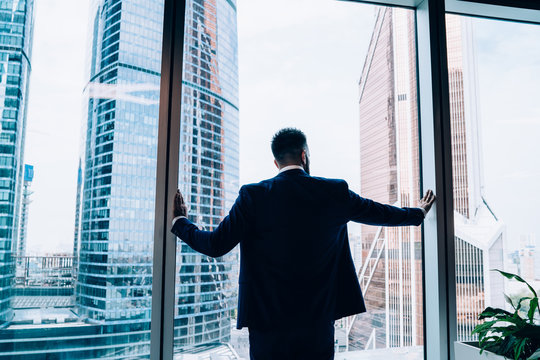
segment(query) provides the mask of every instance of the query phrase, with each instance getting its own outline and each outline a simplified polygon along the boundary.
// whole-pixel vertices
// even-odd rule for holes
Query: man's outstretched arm
[[[419,202],[419,207],[415,208],[405,207],[402,208],[389,205],[382,204],[369,199],[363,198],[357,194],[349,190],[349,203],[348,214],[349,220],[371,225],[384,226],[397,226],[420,225],[431,208],[435,200],[435,196],[431,190],[427,191],[425,196]]]
[[[174,219],[171,231],[194,250],[211,257],[216,257],[223,256],[234,248],[241,240],[249,227],[249,221],[246,216],[245,201],[242,188],[240,194],[230,211],[228,216],[225,217],[217,228],[213,231],[203,231],[187,219],[187,208],[182,195],[179,190],[175,193],[173,212]]]

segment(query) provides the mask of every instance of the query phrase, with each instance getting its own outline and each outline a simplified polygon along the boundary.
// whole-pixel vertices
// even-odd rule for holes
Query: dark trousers
[[[334,322],[324,325],[298,327],[283,325],[283,329],[273,330],[263,330],[249,329],[250,355],[251,360],[334,360]]]

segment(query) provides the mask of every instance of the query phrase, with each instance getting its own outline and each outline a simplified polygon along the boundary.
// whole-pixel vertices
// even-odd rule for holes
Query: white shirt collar
[[[290,165],[285,167],[284,167],[279,170],[279,174],[280,173],[290,170],[297,169],[304,170],[304,168],[302,166],[298,165]]]

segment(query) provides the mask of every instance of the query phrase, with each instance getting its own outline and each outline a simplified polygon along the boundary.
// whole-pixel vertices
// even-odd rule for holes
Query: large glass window
[[[455,237],[457,330],[457,339],[463,341],[476,340],[470,333],[479,322],[478,315],[487,306],[510,308],[505,301],[505,294],[515,301],[527,295],[526,289],[516,282],[509,282],[493,269],[497,269],[520,275],[535,288],[540,287],[540,236],[537,225],[540,212],[536,205],[540,199],[540,195],[536,188],[540,178],[537,158],[540,150],[537,138],[540,133],[540,110],[537,105],[535,88],[540,80],[540,48],[537,44],[540,28],[533,25],[448,15],[447,22],[448,63],[450,91]],[[529,304],[525,302],[523,308],[525,312]]]
[[[420,196],[415,21],[415,11],[343,2],[311,1],[307,10],[304,2],[281,1],[268,3],[246,1],[238,8],[241,113],[240,124],[240,157],[239,182],[235,181],[224,195],[231,197],[226,204],[228,210],[237,194],[239,184],[257,182],[277,175],[270,149],[271,136],[282,127],[297,127],[306,133],[310,147],[312,175],[346,179],[351,189],[368,198],[399,206],[415,206]],[[422,255],[420,227],[384,228],[349,224],[350,246],[368,309],[367,313],[336,322],[335,346],[338,359],[347,351],[347,358],[394,354],[397,350],[419,359],[423,357]],[[241,358],[247,359],[249,348],[247,329],[237,330],[234,310],[231,314],[230,342]],[[229,172],[236,174],[235,167],[224,163],[225,177]],[[228,302],[216,302],[216,309],[227,309]],[[199,220],[200,224],[209,227],[215,226]],[[201,207],[191,203],[192,210]],[[177,287],[183,276],[181,269]],[[187,143],[182,137],[181,146]]]
[[[133,0],[60,1],[3,1],[0,9],[3,38],[17,40],[9,46],[4,43],[0,51],[2,126],[0,153],[1,258],[0,263],[0,357],[13,359],[64,358],[146,358],[150,352],[150,333],[157,133],[163,21],[163,1]]]
[[[31,359],[150,358],[153,262],[159,105],[160,89],[165,0],[0,0],[0,359]],[[421,192],[420,140],[417,72],[428,73],[425,62],[417,66],[415,10],[337,1],[186,0],[182,78],[172,89],[182,89],[181,105],[180,132],[169,137],[173,144],[180,138],[178,185],[188,203],[190,220],[207,230],[215,229],[232,205],[241,185],[276,176],[269,140],[280,127],[298,127],[308,135],[312,175],[345,179],[354,192],[377,201],[400,206],[416,206]],[[447,15],[447,32],[450,120],[436,107],[422,122],[450,121],[450,134],[434,134],[451,137],[452,164],[433,163],[439,176],[451,164],[453,176],[455,251],[455,282],[458,340],[469,341],[479,314],[487,306],[509,307],[504,298],[520,299],[526,290],[490,270],[499,269],[518,274],[538,288],[540,284],[540,236],[536,227],[540,197],[534,186],[540,179],[537,159],[540,110],[535,97],[540,77],[539,26]],[[386,358],[398,355],[414,359],[424,358],[425,330],[424,303],[421,228],[389,228],[349,224],[349,244],[368,312],[335,322],[336,359]],[[239,250],[216,259],[203,256],[179,240],[176,248],[173,344],[166,343],[168,336],[156,337],[163,347],[174,346],[174,358],[199,357],[249,358],[248,329],[236,330]],[[433,297],[425,309],[452,307],[453,299]],[[483,9],[474,3],[446,0],[454,9]],[[431,270],[446,271],[438,258],[425,260]],[[422,89],[433,85],[445,91],[435,78],[422,77]],[[420,50],[426,50],[427,28],[420,28]],[[425,239],[443,246],[442,229],[437,230],[438,239]],[[423,148],[427,164],[434,154]],[[450,220],[449,214],[437,213],[439,219]],[[181,61],[166,54],[175,66]],[[164,108],[160,115],[176,111]],[[418,14],[426,20],[424,7]]]
[[[185,46],[182,83],[182,108],[180,136],[179,188],[182,192],[189,207],[189,219],[205,230],[214,230],[228,212],[236,198],[239,186],[239,104],[237,13],[236,2],[228,0],[206,1],[202,2],[193,0],[186,3],[186,21],[184,41]],[[189,352],[193,346],[216,343],[229,343],[233,315],[237,305],[238,271],[238,251],[213,259],[192,250],[185,242],[177,241],[174,323],[174,353]],[[227,352],[228,347],[210,346],[216,353]]]

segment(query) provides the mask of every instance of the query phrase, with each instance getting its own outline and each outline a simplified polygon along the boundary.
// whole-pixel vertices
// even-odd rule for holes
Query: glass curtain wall
[[[6,212],[14,224],[5,222],[6,240],[2,242],[1,284],[0,311],[0,358],[13,359],[63,358],[68,359],[111,358],[117,359],[148,358],[150,354],[150,330],[156,171],[164,0],[90,0],[81,4],[61,0],[37,3],[35,77],[29,104],[29,139],[26,143],[29,164],[23,167],[26,96],[32,39],[34,3],[30,1],[2,2],[0,8],[5,36],[14,47],[5,53],[3,84],[10,84],[2,98],[12,109],[5,110],[2,137],[19,143],[6,153],[1,165],[10,166],[11,180],[6,180],[6,201],[12,201]],[[234,1],[189,0],[186,15],[184,74],[182,81],[183,104],[180,188],[189,194],[196,219],[212,229],[231,205],[238,187],[238,161],[239,145],[236,5]],[[229,341],[231,317],[236,303],[235,291],[237,255],[233,254],[218,261],[212,261],[179,246],[178,265],[179,284],[176,294],[175,323],[175,351],[185,353],[195,352],[207,356],[233,356],[229,347],[216,343]],[[79,30],[80,24],[88,22],[87,30]],[[52,106],[63,101],[63,107]],[[17,243],[17,232],[23,235]]]
[[[20,229],[21,201],[23,188],[24,152],[27,121],[27,110],[32,51],[34,18],[34,1],[1,1],[0,6],[0,99],[1,121],[0,144],[0,328],[7,326],[15,314],[11,305],[14,294],[15,273],[18,250],[24,246],[24,236],[19,240]]]
[[[536,226],[540,213],[536,205],[540,199],[536,186],[540,179],[537,157],[540,147],[537,138],[540,133],[540,110],[536,103],[535,88],[540,80],[540,46],[536,46],[540,31],[539,26],[453,15],[447,15],[447,34],[452,140],[452,164],[453,172],[456,272],[457,339],[461,341],[477,340],[471,333],[479,322],[478,315],[488,306],[512,309],[505,299],[505,294],[514,302],[529,295],[523,284],[507,280],[494,270],[501,270],[519,275],[536,289],[540,288],[540,235]],[[528,311],[528,303],[524,302],[523,311]]]
[[[226,0],[187,0],[186,5],[182,91],[182,111],[180,137],[179,188],[183,194],[189,209],[189,219],[206,231],[215,229],[226,215],[236,198],[239,187],[239,100],[237,14],[236,1]],[[237,304],[238,263],[239,259],[237,250],[222,257],[214,259],[193,251],[188,245],[178,239],[176,263],[174,351],[178,354],[188,351],[195,345],[230,342],[231,323]]]
[[[18,24],[9,32],[22,38],[18,46],[30,43],[32,31],[23,26],[34,26],[32,8],[36,6],[34,55],[32,67],[34,76],[29,98],[28,133],[26,144],[22,141],[15,154],[22,154],[25,145],[32,171],[31,176],[15,176],[9,188],[24,190],[11,209],[13,218],[22,217],[20,233],[26,245],[18,245],[16,277],[11,283],[11,297],[2,295],[0,304],[7,304],[6,323],[0,331],[0,358],[12,359],[64,358],[69,359],[108,358],[149,358],[157,137],[163,20],[163,0],[93,0],[75,4],[69,1],[49,2],[2,1],[2,22],[11,17]],[[17,79],[20,109],[15,111],[13,131],[24,137],[24,121],[17,125],[15,119],[23,117],[26,77],[27,48],[22,48],[18,68],[21,73]],[[2,94],[2,99],[12,101],[10,96]],[[88,23],[87,30],[80,30],[83,23]],[[14,56],[6,53],[6,61]],[[22,159],[12,164],[22,164]]]
[[[309,12],[301,2],[278,1],[267,4],[253,4],[243,3],[239,15],[268,14],[256,21],[240,18],[240,97],[242,101],[242,115],[240,122],[242,141],[240,184],[255,182],[277,175],[270,149],[270,140],[275,131],[284,127],[297,127],[306,133],[310,149],[312,175],[345,179],[351,189],[368,198],[399,206],[416,206],[420,195],[419,142],[415,12],[410,10],[353,3],[317,1],[311,2]],[[422,252],[420,227],[384,228],[351,224],[349,228],[350,246],[369,312],[336,322],[335,346],[337,359],[361,359],[376,356],[393,356],[398,353],[419,359],[423,358]],[[247,359],[249,347],[247,329],[236,330],[233,312],[231,336],[232,346],[242,358]]]

